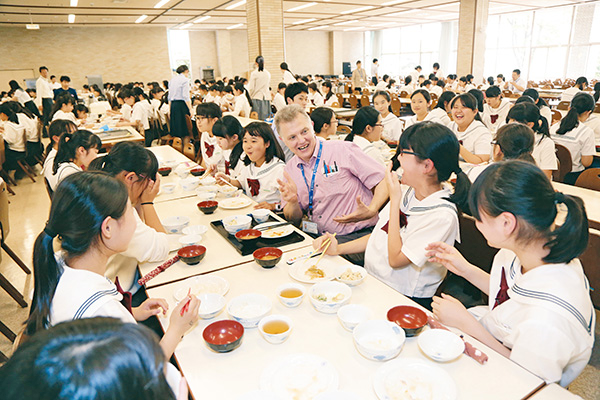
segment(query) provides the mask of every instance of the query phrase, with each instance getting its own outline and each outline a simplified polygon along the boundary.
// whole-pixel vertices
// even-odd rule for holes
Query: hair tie
[[[565,201],[565,195],[561,192],[556,191],[554,194],[554,199],[557,204],[564,203]]]
[[[46,225],[46,226],[43,231],[44,231],[45,234],[52,238],[55,238],[57,235],[58,234],[53,231]]]

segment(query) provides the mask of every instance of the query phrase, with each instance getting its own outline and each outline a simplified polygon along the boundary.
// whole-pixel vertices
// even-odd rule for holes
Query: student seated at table
[[[415,87],[413,83],[413,78],[409,75],[405,77],[404,84],[399,88],[398,93],[402,94],[402,92],[405,92],[410,96],[415,89]]]
[[[385,167],[385,158],[380,147],[376,147],[376,143],[381,141],[383,127],[381,115],[373,106],[362,106],[357,112],[352,122],[352,132],[346,136],[344,140],[355,143],[366,154],[379,164]],[[387,151],[389,155],[389,147]]]
[[[474,308],[471,313],[457,300],[446,294],[433,299],[433,314],[443,323],[457,328],[544,379],[547,383],[556,382],[566,386],[581,373],[590,358],[594,339],[595,312],[589,294],[589,285],[578,257],[588,246],[588,222],[583,202],[578,198],[555,191],[551,183],[538,167],[521,161],[508,161],[491,165],[480,175],[471,188],[469,203],[478,228],[491,246],[501,249],[494,258],[490,274],[466,261],[456,249],[444,243],[433,243],[428,246],[428,256],[434,262],[443,264],[449,271],[465,278],[490,297],[488,306]],[[557,225],[557,205],[566,206],[568,212],[562,225]]]
[[[374,107],[380,114],[382,118],[381,122],[383,125],[382,139],[389,143],[397,143],[402,132],[403,124],[397,116],[391,112],[391,98],[388,92],[383,90],[378,90],[373,96],[373,103]]]
[[[572,160],[572,167],[571,172],[564,177],[564,182],[570,184],[574,184],[583,170],[592,164],[595,153],[595,141],[594,132],[584,124],[594,110],[595,106],[594,98],[589,94],[581,91],[574,96],[567,114],[561,119],[560,123],[553,125],[550,129],[551,138],[558,144],[565,146],[570,152]]]
[[[91,163],[89,170],[100,170],[114,177],[124,183],[127,188],[130,201],[135,211],[136,228],[133,237],[125,251],[115,255],[108,260],[105,274],[112,282],[118,278],[121,287],[135,295],[133,303],[140,304],[139,298],[145,299],[145,294],[143,290],[139,290],[137,266],[141,263],[163,261],[168,257],[169,244],[166,232],[158,216],[153,203],[160,188],[160,177],[157,173],[158,169],[158,163],[155,154],[137,143],[129,142],[121,142],[116,144],[107,155],[98,158]]]
[[[57,151],[52,168],[52,174],[48,179],[48,183],[52,191],[55,191],[60,182],[69,175],[82,171],[87,168],[92,161],[97,157],[99,151],[102,147],[101,139],[96,135],[86,130],[78,130],[73,133],[63,133],[59,141]]]
[[[313,125],[316,136],[326,140],[331,136],[336,135],[338,124],[335,114],[331,108],[327,107],[316,107],[310,115]]]
[[[198,104],[196,111],[196,122],[199,133],[201,131],[200,140],[200,145],[202,157],[201,165],[206,168],[208,173],[214,174],[217,170],[223,172],[225,171],[225,160],[222,149],[220,147],[217,140],[212,131],[214,124],[223,116],[219,105],[213,102]]]
[[[19,124],[25,127],[26,145],[26,157],[25,161],[30,165],[33,166],[38,163],[37,158],[42,156],[43,152],[43,148],[38,130],[38,125],[39,121],[38,117],[27,108],[22,106],[19,102],[14,101],[5,102],[10,106],[12,111],[16,114]]]
[[[212,128],[212,133],[223,152],[225,167],[224,173],[231,176],[232,178],[236,178],[243,168],[243,159],[245,156],[243,149],[242,140],[244,129],[235,116],[227,115],[215,122]]]
[[[446,127],[440,124],[427,121],[412,126],[402,134],[393,165],[385,175],[391,201],[379,212],[379,219],[372,233],[359,239],[341,244],[330,232],[315,241],[312,246],[318,249],[324,240],[332,240],[326,254],[332,255],[365,252],[365,267],[368,272],[429,310],[432,298],[446,274],[446,269],[438,263],[429,262],[425,248],[435,238],[450,245],[459,239],[459,224],[457,208],[468,212],[467,200],[470,182],[458,165],[459,145],[455,135]],[[402,167],[402,183],[408,187],[402,189],[396,174],[389,171]],[[454,190],[447,182],[453,172],[458,176]]]
[[[493,135],[506,121],[506,118],[511,107],[511,104],[509,100],[503,98],[501,90],[498,86],[490,86],[485,93],[485,103],[483,107],[482,121]]]
[[[431,105],[431,97],[428,91],[423,89],[418,89],[411,94],[411,109],[415,115],[407,119],[404,126],[405,131],[409,127],[419,122],[425,121],[429,121],[441,123],[445,125],[443,122],[445,120],[442,115],[438,112],[433,113],[428,110]]]
[[[38,235],[34,247],[34,263],[35,284],[30,314],[26,323],[25,334],[29,336],[64,321],[101,316],[114,317],[128,323],[145,320],[151,316],[166,312],[168,305],[164,299],[148,299],[138,307],[132,308],[130,304],[122,305],[124,296],[118,291],[118,287],[105,277],[106,266],[110,257],[127,249],[136,229],[134,211],[124,184],[102,172],[83,172],[66,177],[55,191],[48,220],[43,231]],[[198,318],[199,299],[191,295],[188,312],[180,313],[182,307],[188,301],[182,301],[172,312],[167,330],[160,343],[166,356],[170,357],[183,335]],[[56,236],[60,238],[60,252],[54,253],[54,240]]]
[[[63,95],[58,98],[54,103],[53,108],[51,115],[51,121],[62,119],[69,120],[79,126],[79,122],[73,112],[75,104],[75,101],[72,96],[68,95]]]
[[[451,102],[451,109],[453,120],[449,128],[455,133],[461,145],[460,156],[467,162],[475,164],[488,161],[490,157],[492,136],[490,132],[481,121],[478,110],[477,99],[471,94],[465,93],[455,97]]]
[[[121,114],[121,120],[117,125],[130,125],[131,120],[132,116],[132,106],[135,104],[136,100],[132,89],[126,88],[122,88],[117,95],[117,103],[121,106],[120,110]]]
[[[49,182],[53,174],[53,167],[58,148],[58,144],[62,135],[65,133],[71,134],[77,131],[77,126],[72,122],[68,120],[55,120],[50,124],[48,129],[50,140],[46,149],[46,157],[43,164],[42,173],[45,179]]]
[[[89,114],[89,109],[83,104],[76,104],[73,109],[73,113],[76,117],[76,118],[79,122],[80,126],[85,124]]]
[[[155,334],[141,325],[123,322],[114,318],[97,317],[64,322],[34,335],[20,346],[5,365],[0,368],[0,385],[3,389],[3,400],[35,399],[60,400],[68,399],[91,400],[106,400],[118,398],[140,398],[156,400],[171,399],[187,399],[187,385],[176,368],[167,361]]]
[[[287,86],[285,83],[282,82],[278,84],[278,89],[273,98],[273,106],[274,104],[276,110],[278,111],[287,105],[284,96],[285,90]]]
[[[235,101],[236,101],[233,88],[230,86],[225,86],[223,89],[223,95],[220,99],[220,104],[222,112],[233,112],[235,109]]]
[[[375,90],[380,91],[381,91],[385,90],[389,82],[390,77],[386,74],[384,74],[381,80],[376,84],[375,89]]]
[[[516,104],[510,109],[506,119],[508,123],[518,122],[526,125],[534,131],[534,146],[532,154],[536,164],[546,175],[551,180],[552,174],[558,167],[554,141],[551,139],[547,122],[545,118],[541,116],[538,107],[527,102]]]
[[[314,234],[321,234],[325,232],[336,232],[340,242],[352,240],[370,233],[377,220],[377,213],[388,197],[387,188],[384,178],[384,167],[375,162],[353,143],[344,141],[326,141],[316,138],[310,118],[299,105],[291,105],[276,114],[275,123],[284,141],[294,153],[294,157],[286,163],[284,179],[279,181],[283,208],[286,219],[298,225],[306,212],[308,217],[304,224],[304,230]]]
[[[29,110],[29,112],[35,115],[36,117],[41,118],[39,110],[35,104],[32,98],[27,91],[24,91],[20,86],[16,80],[9,81],[9,85],[13,94],[13,98],[18,102],[25,108]]]
[[[333,107],[333,103],[338,102],[337,96],[335,95],[333,91],[333,87],[332,83],[328,80],[321,83],[321,90],[323,91],[324,101],[324,105],[329,107]],[[340,103],[340,107],[342,106]]]
[[[254,207],[272,210],[280,210],[280,203],[281,197],[279,191],[278,180],[282,180],[285,164],[282,160],[284,154],[277,142],[270,126],[263,122],[252,122],[244,128],[243,143],[243,149],[246,156],[242,162],[243,166],[239,174],[235,179],[222,173],[216,175],[219,185],[224,181],[237,187],[242,188],[247,195],[259,204]]]
[[[442,124],[450,128],[452,121],[448,114],[451,113],[451,106],[450,106],[452,99],[457,95],[451,91],[444,91],[441,96],[439,96],[436,106],[429,112],[428,116],[431,120]]]
[[[552,123],[552,112],[548,104],[544,99],[540,97],[539,93],[536,89],[532,88],[528,88],[523,92],[522,96],[528,96],[533,99],[535,104],[538,107],[540,114],[547,120],[549,127]]]
[[[498,131],[492,143],[492,150],[491,161],[462,168],[472,183],[488,167],[496,162],[516,159],[536,164],[532,154],[534,147],[534,132],[526,125],[519,123],[510,123],[501,127]]]
[[[577,79],[574,86],[564,90],[561,96],[560,101],[565,101],[570,102],[574,96],[588,87],[588,82],[587,78],[582,76]]]
[[[15,179],[21,178],[22,171],[18,167],[17,161],[25,159],[26,155],[26,131],[26,125],[20,123],[16,113],[12,109],[8,101],[4,103],[0,104],[0,120],[3,124],[3,128],[2,137],[5,143],[5,161],[2,167],[6,171],[19,170],[14,173],[16,174]]]
[[[313,82],[308,85],[309,94],[308,99],[309,97],[309,102],[316,107],[319,107],[324,105],[325,104],[323,96],[319,90],[316,84],[316,83]]]
[[[252,106],[252,100],[247,90],[242,83],[239,82],[235,84],[233,91],[235,95],[235,107],[233,111],[232,110],[232,115],[245,117],[249,119]]]

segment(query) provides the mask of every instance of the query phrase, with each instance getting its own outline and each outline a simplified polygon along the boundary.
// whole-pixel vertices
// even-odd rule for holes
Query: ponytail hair
[[[345,141],[353,141],[355,135],[361,136],[365,130],[368,125],[374,127],[377,123],[380,113],[372,106],[367,106],[365,107],[361,107],[357,112],[353,120],[351,133],[346,136]]]
[[[58,186],[54,194],[49,217],[45,228],[38,236],[34,245],[33,263],[34,267],[34,293],[29,316],[26,322],[25,334],[30,335],[48,328],[50,323],[51,303],[63,269],[56,260],[52,240],[58,235],[63,253],[63,259],[67,262],[74,257],[83,255],[100,240],[102,222],[108,217],[119,220],[124,214],[129,201],[127,189],[123,183],[103,173],[95,172],[82,172],[67,176]]]
[[[470,192],[469,201],[473,216],[481,222],[481,212],[494,218],[505,212],[513,214],[519,221],[518,226],[517,239],[527,242],[540,239],[545,240],[545,247],[551,251],[542,260],[547,263],[568,263],[585,251],[588,241],[588,221],[583,201],[578,197],[563,194],[555,191],[551,183],[544,173],[536,166],[519,160],[512,160],[491,164],[481,173],[474,183]],[[562,203],[567,206],[568,212],[563,224],[555,227],[557,212],[557,205]]]
[[[100,150],[102,146],[101,138],[87,130],[78,130],[72,134],[66,132],[62,135],[59,141],[57,153],[53,165],[53,174],[56,174],[58,168],[61,163],[74,161],[76,157],[77,148],[82,147],[87,151],[93,148]]]
[[[8,103],[12,103],[10,102],[7,102],[0,104],[0,113],[5,114],[8,118],[9,121],[18,124],[18,118],[16,114]]]
[[[422,160],[431,160],[436,168],[437,174],[438,182],[444,182],[448,180],[453,172],[456,174],[456,182],[454,186],[454,193],[450,196],[449,200],[456,205],[459,210],[468,214],[469,210],[468,195],[471,184],[468,177],[459,166],[459,157],[460,145],[456,136],[450,129],[441,124],[429,121],[424,121],[411,126],[404,131],[400,138],[399,144],[395,155],[392,159],[392,169],[395,170],[400,167],[399,156],[402,150],[409,150],[415,153],[418,158]]]
[[[249,103],[250,107],[254,107],[253,106],[252,100],[247,90],[241,82],[239,82],[234,85],[234,89],[238,90],[245,94],[246,97]]]
[[[107,155],[94,159],[89,165],[88,170],[93,171],[102,171],[113,177],[115,177],[122,172],[134,172],[139,178],[148,178],[154,180],[158,171],[158,161],[154,153],[141,145],[140,143],[132,142],[119,142],[112,147],[111,151]]]
[[[50,141],[46,149],[46,156],[53,147],[54,143],[53,137],[58,137],[57,145],[60,140],[61,136],[65,133],[73,133],[77,130],[77,126],[73,122],[69,120],[58,119],[51,122],[48,129]]]
[[[232,150],[229,159],[229,161],[231,168],[235,169],[243,152],[243,128],[238,119],[230,115],[227,115],[216,121],[212,128],[212,132],[214,136],[228,139],[233,137],[236,134],[238,138],[238,142]]]
[[[440,108],[446,112],[446,108],[447,104],[451,102],[452,100],[456,95],[454,92],[450,91],[444,91],[440,96],[436,105],[434,108]]]
[[[541,116],[539,108],[533,104],[526,102],[521,102],[523,103],[516,104],[510,109],[506,119],[507,124],[511,120],[524,124],[533,123],[532,130],[536,133],[538,133],[546,137],[550,137],[548,122],[545,117]]]
[[[263,56],[260,55],[256,57],[255,61],[258,65],[258,71],[263,71],[264,69],[264,60]]]
[[[151,104],[149,97],[145,94],[144,90],[140,87],[134,87],[132,91],[136,102],[141,101],[140,98],[140,96]]]
[[[499,146],[504,156],[504,160],[516,159],[535,164],[535,161],[532,156],[532,153],[534,145],[534,133],[528,126],[518,123],[512,123],[501,127],[496,133],[495,144]]]
[[[585,112],[592,111],[595,109],[595,103],[594,98],[589,94],[584,92],[580,92],[575,95],[571,101],[570,109],[565,117],[560,121],[560,125],[556,133],[562,135],[563,135],[570,131],[579,125],[579,121],[578,117]]]
[[[322,95],[318,88],[316,83],[312,82],[313,83],[308,84],[308,88],[313,90]]]

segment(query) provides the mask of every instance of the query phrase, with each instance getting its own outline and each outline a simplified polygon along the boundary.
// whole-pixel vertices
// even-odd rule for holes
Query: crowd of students
[[[264,59],[258,56],[247,87],[241,77],[208,85],[201,81],[188,84],[189,69],[181,68],[169,84],[169,94],[154,84],[148,97],[140,84],[106,86],[121,106],[121,123],[145,126],[144,116],[170,102],[170,119],[188,112],[195,115],[203,167],[221,183],[236,186],[257,202],[256,207],[276,211],[314,237],[314,248],[329,240],[328,254],[346,257],[409,298],[431,311],[441,322],[460,329],[549,382],[566,386],[581,373],[590,358],[594,339],[595,313],[579,257],[588,244],[588,221],[581,199],[554,191],[550,178],[557,165],[553,143],[565,144],[573,156],[572,180],[592,162],[594,133],[585,123],[596,105],[593,96],[584,92],[574,94],[569,112],[561,122],[549,127],[544,103],[535,89],[527,89],[516,72],[509,83],[491,81],[485,92],[470,86],[469,78],[445,82],[432,110],[431,83],[424,80],[410,92],[412,115],[404,123],[390,112],[392,84],[387,76],[372,97],[373,105],[361,107],[353,118],[351,134],[335,141],[338,122],[328,103],[333,97],[332,84],[321,77],[293,77],[287,64],[281,63],[282,78],[272,102],[277,111],[272,125],[259,120],[243,127],[238,118],[254,110],[268,117],[271,113],[270,75],[264,68]],[[79,127],[70,93],[57,96],[48,130],[51,140],[43,170],[53,194],[49,219],[36,241],[34,250],[35,290],[25,333],[32,337],[0,371],[0,382],[13,399],[37,389],[11,383],[16,368],[29,362],[50,363],[45,355],[49,348],[62,354],[86,346],[76,361],[53,358],[61,367],[101,356],[111,363],[117,354],[100,354],[99,336],[108,342],[124,330],[146,342],[149,367],[158,368],[161,377],[156,383],[167,399],[186,391],[162,376],[164,367],[181,338],[197,319],[198,299],[192,295],[188,313],[178,306],[160,343],[146,330],[126,327],[166,311],[167,305],[163,299],[147,299],[136,278],[138,262],[165,260],[168,250],[167,236],[153,205],[161,183],[155,154],[140,144],[125,142],[115,145],[108,155],[97,156],[102,143],[97,136]],[[471,214],[489,245],[499,249],[489,273],[467,262],[453,245],[460,241],[459,214]],[[469,310],[450,294],[435,295],[448,270],[465,278],[489,297],[489,304]],[[23,105],[15,112],[9,103],[0,104],[0,118],[18,125],[20,116],[33,114]],[[514,106],[501,96],[504,87],[522,94]],[[557,225],[557,204],[569,210],[561,225]],[[421,79],[419,66],[416,76],[403,79],[406,90]],[[114,317],[101,323],[68,320],[94,317]],[[69,380],[87,380],[69,367]],[[387,143],[398,146],[390,161]],[[129,340],[123,340],[123,354],[130,354]],[[65,391],[76,389],[62,381]],[[82,340],[71,342],[76,331]],[[356,82],[368,79],[360,72]]]

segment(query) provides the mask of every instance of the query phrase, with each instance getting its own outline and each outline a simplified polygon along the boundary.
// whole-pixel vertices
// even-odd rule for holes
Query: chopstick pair
[[[184,305],[182,307],[180,311],[180,316],[182,316],[188,311],[191,300],[190,293],[191,295],[191,288],[189,288],[187,296],[186,296],[188,299]]]
[[[179,260],[179,256],[177,254],[176,256],[162,264],[138,280],[138,284],[142,286],[146,284],[147,282],[166,270],[168,268],[174,264]]]
[[[306,254],[295,257],[290,258],[285,262],[289,265],[290,265],[298,261],[309,259],[313,257],[319,256],[323,254],[324,252],[323,253],[319,253],[323,247],[324,246],[329,244],[330,243],[330,239],[328,239],[322,243],[320,247]],[[334,232],[333,236],[337,235]],[[325,253],[326,251],[328,249],[325,249]]]
[[[325,247],[317,261],[313,266],[315,268],[321,260],[326,253],[331,244],[331,239],[336,236],[336,233],[334,233],[331,238],[329,238],[323,242],[319,248],[320,250],[324,245]]]

